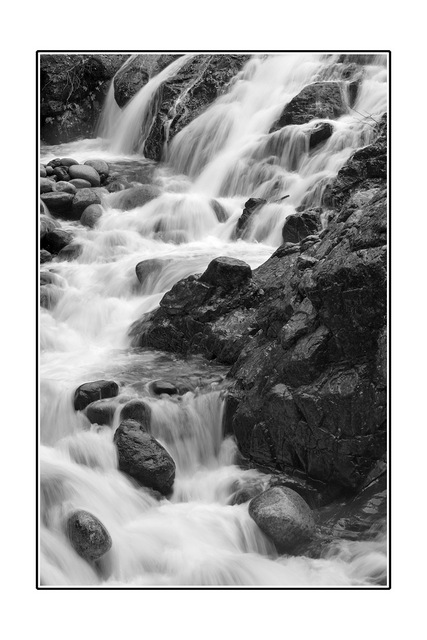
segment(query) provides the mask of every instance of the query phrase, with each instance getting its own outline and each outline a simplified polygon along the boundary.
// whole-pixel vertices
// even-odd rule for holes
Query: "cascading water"
[[[338,541],[324,551],[322,558],[278,556],[273,546],[248,515],[248,504],[231,504],[237,490],[253,483],[265,488],[269,476],[254,470],[244,470],[234,464],[236,449],[233,439],[222,436],[224,380],[227,369],[195,358],[184,361],[171,355],[131,349],[128,331],[133,322],[158,305],[164,293],[183,277],[203,271],[214,256],[227,255],[243,259],[254,269],[265,261],[280,243],[283,220],[301,204],[319,205],[324,188],[354,150],[372,141],[375,122],[387,108],[387,70],[382,59],[366,66],[356,103],[342,116],[332,122],[334,132],[324,144],[310,151],[308,137],[314,123],[292,126],[269,133],[285,104],[311,81],[333,79],[335,57],[303,54],[254,57],[246,64],[227,93],[171,140],[165,155],[168,164],[157,168],[153,179],[162,194],[145,205],[125,212],[118,209],[121,193],[102,196],[103,215],[94,230],[65,221],[83,250],[74,262],[55,261],[48,267],[55,275],[52,288],[58,301],[52,310],[40,310],[41,381],[40,516],[41,581],[42,585],[165,586],[173,585],[228,586],[334,586],[380,584],[386,572],[386,543],[384,534],[370,541]],[[91,424],[81,412],[75,413],[71,399],[78,384],[102,378],[117,380],[121,384],[118,402],[141,397],[151,406],[151,432],[173,457],[177,467],[173,496],[160,501],[119,472],[113,434],[119,423],[120,403],[111,428]],[[81,161],[98,156],[123,167],[128,162],[145,163],[134,154],[141,150],[152,118],[153,101],[161,84],[177,72],[192,56],[182,56],[149,81],[123,110],[117,109],[111,89],[98,131],[102,138],[42,149],[42,160],[73,155]],[[95,566],[90,565],[74,552],[63,529],[66,515],[75,508],[89,510],[105,524],[114,542],[110,552]],[[245,201],[252,196],[268,200],[251,222],[244,240],[234,241],[234,231]],[[148,391],[148,382],[158,378],[180,380],[190,389],[178,398],[153,398]],[[150,258],[162,259],[161,266],[141,286],[135,276],[136,263]],[[214,208],[222,210],[221,222]]]

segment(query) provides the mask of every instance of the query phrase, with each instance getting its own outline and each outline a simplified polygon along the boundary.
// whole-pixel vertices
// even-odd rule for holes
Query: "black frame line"
[[[391,118],[392,114],[391,93],[392,50],[375,49],[359,50],[340,49],[310,50],[169,50],[92,50],[88,49],[78,50],[65,50],[59,49],[49,50],[37,49],[36,54],[36,182],[35,187],[36,217],[35,242],[37,250],[36,255],[35,283],[36,291],[36,439],[36,501],[36,546],[35,587],[37,591],[64,590],[98,590],[102,591],[113,590],[151,590],[167,591],[198,590],[242,590],[277,591],[282,590],[305,591],[390,591],[392,586],[391,542],[392,538],[391,523],[391,500],[392,474],[391,453],[392,449],[391,436],[391,325],[391,211],[392,203],[391,176]],[[39,174],[40,140],[40,104],[39,100],[40,80],[39,76],[40,66],[40,55],[58,54],[119,54],[136,53],[161,54],[165,53],[224,54],[265,54],[312,53],[329,54],[338,53],[361,54],[387,54],[388,58],[387,160],[388,175],[387,180],[388,209],[387,226],[387,246],[388,258],[387,269],[388,281],[387,292],[388,296],[387,317],[388,329],[387,333],[388,355],[387,365],[388,369],[388,382],[387,397],[388,401],[387,456],[387,496],[388,518],[387,526],[388,540],[388,585],[367,587],[359,586],[324,587],[320,586],[307,587],[219,586],[110,586],[44,586],[39,583],[39,434],[40,427],[39,412],[39,273],[40,269],[39,224]]]

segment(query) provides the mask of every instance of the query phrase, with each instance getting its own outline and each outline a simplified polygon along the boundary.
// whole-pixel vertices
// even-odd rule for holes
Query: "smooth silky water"
[[[235,464],[237,450],[233,439],[222,435],[226,367],[208,363],[198,356],[184,361],[175,355],[130,348],[130,324],[158,305],[164,293],[183,277],[202,272],[214,256],[227,255],[247,261],[253,269],[262,264],[280,244],[283,221],[301,204],[320,205],[323,190],[354,150],[372,141],[375,123],[387,108],[387,70],[383,58],[366,67],[359,97],[353,109],[333,123],[335,132],[322,146],[309,152],[307,132],[313,124],[291,127],[268,134],[284,105],[308,83],[327,78],[335,58],[301,54],[251,58],[226,93],[175,137],[165,150],[164,161],[155,171],[153,179],[162,191],[159,198],[125,213],[116,208],[121,193],[103,196],[104,214],[95,230],[83,227],[78,223],[62,222],[64,229],[71,228],[84,251],[72,262],[53,261],[41,268],[54,271],[58,302],[52,310],[40,310],[40,579],[42,585],[145,586],[363,586],[385,583],[387,559],[385,533],[363,541],[336,540],[324,550],[321,558],[278,556],[273,545],[248,516],[248,504],[230,505],[234,492],[254,482],[265,488],[269,477],[255,470],[244,470]],[[173,496],[160,502],[118,470],[113,434],[119,423],[119,405],[112,427],[90,425],[86,417],[73,409],[73,393],[78,384],[101,378],[114,379],[121,385],[119,401],[143,396],[152,408],[152,432],[174,458],[177,468]],[[144,166],[143,147],[151,119],[153,101],[160,83],[175,73],[192,56],[182,56],[150,81],[121,111],[115,104],[112,88],[106,99],[97,138],[41,149],[41,161],[70,155],[80,162],[97,157],[119,166]],[[110,551],[93,567],[78,556],[68,542],[63,525],[68,513],[77,508],[90,511],[105,524],[114,542]],[[270,200],[255,216],[244,240],[233,241],[233,233],[245,201],[252,196]],[[152,398],[147,384],[156,378],[185,381],[189,391],[179,398]],[[135,274],[135,264],[148,258],[165,258],[163,269],[140,286]],[[227,221],[219,223],[210,203],[213,197],[221,204]],[[273,202],[288,194],[282,203]]]

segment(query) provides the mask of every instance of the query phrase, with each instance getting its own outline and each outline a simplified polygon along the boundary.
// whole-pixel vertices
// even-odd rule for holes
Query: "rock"
[[[228,220],[228,216],[225,209],[224,208],[218,200],[213,199],[211,200],[210,201],[210,205],[214,212],[217,218],[218,222],[223,223],[227,221]]]
[[[170,259],[153,258],[155,259],[144,260],[138,263],[135,268],[136,275],[140,283],[143,284],[150,275],[154,274],[158,275],[161,271],[165,265],[170,263]]]
[[[154,489],[164,495],[169,495],[172,489],[175,476],[175,463],[166,450],[154,439],[152,435],[144,431],[139,423],[133,420],[126,420],[120,424],[114,435],[114,442],[118,450],[119,469],[135,479],[144,486]]]
[[[126,188],[130,188],[130,185],[126,185],[123,183],[116,180],[112,182],[107,185],[107,189],[109,193],[112,193],[125,190]]]
[[[60,250],[57,256],[59,260],[63,260],[70,261],[77,259],[81,255],[83,248],[81,244],[77,243],[71,243],[66,246]]]
[[[66,218],[67,219],[71,215],[73,210],[72,205],[74,196],[71,194],[62,192],[42,193],[41,198],[44,203],[48,208],[49,212],[53,215]]]
[[[200,281],[219,287],[226,289],[238,287],[247,282],[252,276],[252,271],[249,265],[243,261],[228,257],[219,257],[210,262],[206,270],[201,276]]]
[[[56,255],[66,246],[71,242],[73,238],[72,234],[61,229],[55,229],[55,230],[47,232],[44,236],[41,243],[43,249],[47,250],[50,253]]]
[[[46,166],[51,167],[53,173],[53,169],[57,167],[61,166],[62,163],[60,159],[59,158],[55,158],[48,162]]]
[[[133,61],[128,64],[115,75],[114,82],[114,91],[115,99],[119,107],[124,107],[129,101],[147,82],[180,56],[181,55],[171,55],[142,54],[135,56]]]
[[[177,387],[171,383],[166,381],[159,380],[150,383],[149,388],[151,393],[155,395],[160,395],[164,394],[171,395],[176,395],[180,393]]]
[[[39,185],[40,183],[40,192],[41,194],[48,193],[54,191],[55,191],[55,182],[47,178],[40,178]]]
[[[286,219],[282,231],[283,243],[288,242],[297,243],[299,242],[308,236],[316,233],[321,230],[320,215],[320,209],[309,209],[302,213],[294,214],[289,215]]]
[[[57,276],[53,273],[50,271],[42,271],[40,274],[40,285],[53,284],[57,281]]]
[[[139,187],[133,187],[117,193],[111,203],[113,207],[125,211],[131,210],[144,205],[148,202],[156,198],[160,195],[160,191],[157,187],[150,185],[142,185]]]
[[[47,175],[46,169],[44,165],[40,164],[40,176],[41,178],[45,178]]]
[[[69,184],[74,186],[77,189],[86,189],[91,187],[91,183],[89,181],[81,179],[74,179],[69,181]]]
[[[299,494],[289,488],[278,486],[269,489],[260,495],[251,500],[249,507],[249,514],[259,527],[276,545],[279,551],[289,553],[296,549],[300,543],[310,539],[315,534],[315,524],[311,509]]]
[[[89,562],[94,562],[100,558],[112,548],[112,540],[109,533],[101,521],[95,515],[83,510],[77,510],[68,517],[66,525],[67,534],[71,544],[75,551],[84,559]]]
[[[77,189],[71,182],[64,181],[60,181],[56,183],[56,189],[55,187],[56,192],[62,192],[69,193],[74,195],[76,193]]]
[[[97,221],[102,217],[103,213],[103,208],[98,204],[92,204],[85,208],[82,214],[80,219],[80,223],[85,226],[92,228],[96,225]]]
[[[55,285],[48,284],[40,287],[40,306],[44,308],[49,310],[53,308],[57,303],[61,295],[61,291]]]
[[[77,161],[71,158],[63,158],[59,161],[61,162],[61,166],[66,167],[70,167],[70,166],[79,164]]]
[[[78,189],[72,201],[72,207],[73,215],[76,220],[80,219],[82,215],[86,208],[92,205],[98,205],[101,203],[101,199],[98,193],[92,189]]]
[[[96,400],[114,397],[118,395],[119,388],[116,382],[104,380],[98,380],[96,381],[82,384],[76,389],[74,397],[74,407],[76,411],[85,409],[87,405]]]
[[[40,264],[43,264],[52,260],[52,254],[47,251],[43,249],[40,252]]]
[[[119,402],[109,399],[97,400],[89,404],[86,408],[86,415],[91,424],[106,425],[111,425],[113,422],[114,415]]]
[[[317,82],[307,86],[286,105],[279,119],[273,125],[270,130],[270,133],[288,125],[298,125],[305,124],[314,119],[335,119],[346,113],[346,107],[343,98],[341,84],[340,82]]]
[[[51,166],[47,166],[45,167],[46,171],[46,174],[49,178],[49,176],[53,176],[53,168]]]
[[[151,410],[148,404],[138,399],[134,399],[126,403],[122,409],[120,415],[120,421],[122,422],[128,420],[134,420],[140,424],[148,432],[150,431],[151,415]]]
[[[61,167],[56,167],[53,169],[53,173],[56,177],[58,182],[59,181],[64,181],[68,182],[70,179],[69,173],[65,167],[59,166]]]
[[[99,175],[102,181],[106,179],[109,175],[109,165],[103,160],[93,159],[95,160],[89,160],[85,161],[84,165],[89,166],[95,169],[95,170]]]
[[[333,125],[327,122],[323,122],[316,125],[310,133],[309,141],[309,145],[310,151],[321,143],[327,140],[332,135],[333,131]]]
[[[40,236],[40,241],[45,237],[47,233],[59,227],[59,223],[53,219],[45,215],[41,215],[39,224]]]
[[[86,165],[73,165],[69,167],[69,174],[71,179],[81,179],[86,180],[94,187],[99,187],[101,183],[100,177],[97,171],[93,167]]]
[[[245,237],[248,228],[249,222],[254,214],[267,202],[265,199],[255,198],[250,198],[245,204],[243,212],[238,221],[236,226],[235,233],[235,237],[236,239]]]

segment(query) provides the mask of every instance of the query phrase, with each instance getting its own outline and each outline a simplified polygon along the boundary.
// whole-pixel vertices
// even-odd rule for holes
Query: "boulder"
[[[106,425],[111,425],[113,422],[115,412],[118,405],[117,400],[112,400],[108,397],[107,399],[97,400],[89,404],[85,409],[86,415],[91,424]]]
[[[53,170],[53,175],[56,176],[57,181],[67,181],[67,183],[70,179],[70,176],[67,170],[67,168],[60,166],[59,167],[55,167]]]
[[[319,208],[315,209],[310,209],[303,212],[289,215],[286,219],[282,231],[283,242],[299,243],[299,242],[308,236],[315,234],[321,230],[320,215],[321,210]]]
[[[153,274],[159,274],[163,268],[166,264],[171,263],[169,259],[154,258],[154,259],[143,260],[136,265],[135,269],[136,275],[140,283],[143,284],[148,277]]]
[[[56,183],[55,188],[56,192],[62,192],[69,193],[74,195],[76,193],[77,189],[74,185],[69,182],[60,180]]]
[[[138,187],[133,187],[117,193],[112,202],[112,206],[123,211],[127,211],[144,205],[148,202],[156,198],[160,195],[160,190],[156,187],[152,185],[142,185]]]
[[[83,248],[81,244],[77,243],[71,243],[66,246],[60,250],[57,256],[59,260],[63,260],[70,261],[77,259],[81,255]]]
[[[104,380],[98,380],[92,382],[81,384],[76,390],[74,396],[74,407],[76,411],[78,410],[82,411],[88,405],[96,400],[114,397],[118,395],[119,388],[116,382]]]
[[[248,229],[249,222],[254,214],[267,202],[265,199],[255,198],[250,198],[245,204],[242,214],[237,222],[234,236],[237,239],[245,237]]]
[[[43,177],[39,179],[40,191],[41,194],[48,193],[54,191],[56,186],[54,181],[50,180],[49,178]]]
[[[77,161],[71,158],[62,158],[61,160],[60,158],[61,166],[66,167],[70,167],[70,166],[79,164]]]
[[[54,285],[48,284],[40,287],[40,306],[44,308],[49,310],[53,308],[57,303],[61,295],[60,289]]]
[[[327,122],[318,123],[311,131],[309,138],[309,146],[310,150],[314,149],[314,148],[328,139],[332,134],[334,129],[332,124]]]
[[[128,420],[134,420],[140,424],[148,433],[150,430],[151,414],[151,410],[148,404],[142,401],[143,400],[133,399],[126,403],[123,407],[120,414],[120,418],[121,422]]]
[[[47,175],[46,169],[44,165],[42,164],[40,164],[40,176],[41,178],[45,178]]]
[[[74,179],[69,181],[69,184],[74,186],[77,189],[86,189],[91,187],[91,183],[89,181],[81,179]]]
[[[269,489],[251,500],[249,507],[249,514],[263,532],[273,541],[280,552],[291,553],[303,542],[313,537],[315,532],[315,522],[310,508],[302,497],[290,488],[278,486]]]
[[[114,180],[107,185],[107,189],[109,193],[114,193],[116,192],[125,190],[126,188],[130,188],[130,185],[126,185],[118,180]]]
[[[219,201],[215,199],[211,199],[213,200],[210,200],[210,205],[214,212],[217,218],[218,222],[223,223],[227,221],[228,220],[228,216],[226,211]]]
[[[84,165],[92,167],[99,175],[102,182],[109,176],[109,165],[103,160],[95,159],[93,160],[89,160],[85,161]]]
[[[98,220],[102,217],[103,213],[103,209],[101,205],[97,204],[92,204],[85,208],[80,218],[80,223],[84,226],[91,228],[95,227]]]
[[[55,158],[48,162],[46,166],[51,167],[53,172],[53,169],[62,165],[62,163],[61,159],[57,158]]]
[[[305,124],[314,119],[335,119],[343,115],[347,111],[343,97],[342,90],[342,82],[316,82],[307,86],[285,106],[280,117],[273,125],[270,130],[270,133],[275,131],[287,125],[298,125]]]
[[[69,175],[71,179],[81,179],[86,180],[94,187],[99,187],[101,183],[100,177],[97,171],[92,167],[88,165],[73,165],[69,167]]]
[[[132,477],[144,486],[154,489],[164,495],[169,495],[172,489],[175,476],[175,463],[163,446],[155,440],[153,436],[145,431],[137,421],[127,420],[120,424],[114,435],[114,442],[118,450],[119,469]]]
[[[83,510],[77,510],[68,517],[66,524],[66,531],[71,544],[75,551],[84,559],[89,562],[93,562],[97,560],[107,553],[112,548],[112,540],[110,535],[103,523],[95,515]]]
[[[73,238],[72,234],[61,229],[55,229],[46,233],[43,238],[41,244],[42,244],[42,248],[46,250],[50,253],[56,255],[66,246],[71,242]]]
[[[72,208],[74,219],[78,220],[81,216],[86,208],[92,205],[101,203],[101,199],[99,194],[92,189],[85,189],[80,189],[79,188],[72,201]]]
[[[40,264],[43,264],[52,260],[52,254],[47,251],[43,249],[40,252]]]
[[[41,198],[43,202],[48,208],[49,211],[52,215],[62,217],[66,219],[73,213],[73,194],[62,192],[54,192],[50,193],[42,193]]]
[[[49,178],[49,176],[53,176],[53,168],[51,166],[47,166],[45,167],[46,173],[46,174]]]
[[[151,382],[149,386],[150,392],[156,395],[160,395],[164,394],[171,395],[175,395],[179,394],[179,390],[176,386],[169,382],[160,380],[156,380],[158,381]]]
[[[59,223],[53,219],[45,215],[40,215],[39,229],[40,231],[40,241],[45,237],[47,233],[59,227]]]
[[[229,289],[238,287],[248,282],[252,276],[252,271],[249,265],[243,261],[234,258],[226,257],[218,257],[211,261],[205,271],[200,278],[200,282],[204,282],[217,287],[221,287],[225,289]]]

